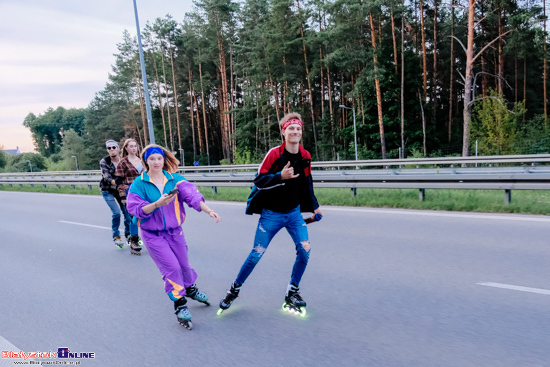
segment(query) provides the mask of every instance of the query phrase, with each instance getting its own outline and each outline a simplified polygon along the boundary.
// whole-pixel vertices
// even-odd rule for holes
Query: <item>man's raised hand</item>
[[[299,177],[299,174],[294,174],[294,168],[290,166],[290,162],[287,162],[287,163],[284,167],[281,172],[281,176],[282,180],[292,179],[295,178]]]

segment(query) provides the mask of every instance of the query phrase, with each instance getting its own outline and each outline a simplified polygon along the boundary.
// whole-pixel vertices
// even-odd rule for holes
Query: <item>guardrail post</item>
[[[46,184],[43,184],[43,187],[46,188]]]
[[[356,197],[357,193],[357,189],[355,188],[351,188],[351,193],[353,197]]]
[[[21,189],[23,186],[21,183],[20,185]]]
[[[71,185],[72,189],[75,189],[75,185]]]
[[[34,184],[30,184],[31,187],[34,187]]]
[[[217,186],[212,186],[212,194],[217,194]]]
[[[423,188],[419,189],[419,199],[420,201],[424,201],[425,199],[425,189],[421,189]]]
[[[92,190],[92,185],[88,185],[89,190]]]
[[[9,184],[9,187],[13,187],[12,184]]]
[[[511,191],[513,190],[509,189],[506,189],[505,192],[505,196],[504,201],[506,205],[509,205],[511,202]]]

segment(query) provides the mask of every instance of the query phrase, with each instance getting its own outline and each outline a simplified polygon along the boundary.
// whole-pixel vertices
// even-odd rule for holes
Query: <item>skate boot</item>
[[[141,255],[140,250],[141,252],[141,248],[138,243],[139,237],[136,235],[134,235],[130,237],[130,244],[131,254],[139,256]]]
[[[113,239],[113,240],[115,244],[118,248],[123,249],[123,246],[124,244],[120,237],[121,236],[115,236]]]
[[[190,330],[192,329],[192,324],[191,320],[192,316],[188,309],[186,305],[187,301],[184,296],[176,301],[174,303],[175,314],[177,315],[177,319],[180,324]]]
[[[185,288],[186,290],[186,297],[188,297],[197,301],[203,303],[208,306],[210,306],[210,304],[208,301],[208,296],[197,288],[196,284],[194,284],[189,287]]]
[[[129,245],[130,243],[131,235],[128,233],[125,234],[126,241],[128,244]]]
[[[220,301],[219,305],[220,309],[218,310],[217,315],[221,315],[223,311],[229,308],[234,300],[237,298],[239,293],[242,286],[242,285],[237,286],[235,283],[233,283],[230,290],[228,290],[226,295],[225,298]]]
[[[299,293],[299,286],[292,283],[288,285],[287,294],[285,297],[285,302],[282,306],[283,310],[293,313],[302,315],[302,317],[306,315],[306,302],[302,298]]]

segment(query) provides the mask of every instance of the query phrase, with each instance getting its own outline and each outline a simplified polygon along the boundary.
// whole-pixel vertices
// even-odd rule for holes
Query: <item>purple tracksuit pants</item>
[[[152,231],[142,230],[142,238],[149,253],[162,275],[165,285],[165,290],[169,297],[174,301],[183,297],[186,293],[185,288],[194,284],[197,278],[197,274],[190,264],[188,258],[188,247],[181,227],[175,228],[163,231]]]

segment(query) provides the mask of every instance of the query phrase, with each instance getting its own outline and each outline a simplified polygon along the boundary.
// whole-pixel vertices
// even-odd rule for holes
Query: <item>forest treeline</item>
[[[281,142],[278,120],[287,112],[300,112],[305,123],[304,145],[317,161],[355,158],[353,111],[355,115],[359,159],[460,155],[473,155],[476,143],[480,154],[533,154],[550,152],[547,115],[546,11],[544,1],[496,0],[401,1],[385,0],[243,0],[196,0],[194,10],[179,22],[168,15],[146,24],[141,30],[156,142],[179,154],[183,150],[187,166],[195,161],[205,164],[256,162],[271,147]],[[39,115],[29,114],[23,124],[32,131],[38,152],[49,160],[48,169],[74,169],[76,155],[81,168],[95,169],[104,151],[104,140],[133,137],[143,146],[149,143],[145,98],[136,37],[124,31],[107,84],[84,109],[51,108]]]

